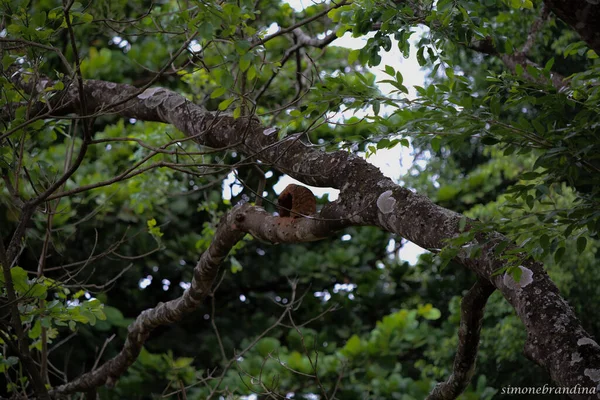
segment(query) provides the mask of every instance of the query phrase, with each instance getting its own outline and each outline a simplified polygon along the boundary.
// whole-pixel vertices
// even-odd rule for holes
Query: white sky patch
[[[279,25],[278,24],[274,22],[269,26],[265,32],[265,35],[271,35],[279,31],[280,29]]]
[[[303,10],[306,8],[316,4],[321,4],[325,2],[323,1],[309,0],[289,0],[287,1],[286,1],[294,10],[298,12]]]
[[[196,53],[200,52],[202,49],[202,47],[200,43],[196,40],[192,40],[189,45],[188,48],[191,52]]]
[[[316,187],[307,185],[287,175],[283,175],[277,183],[272,187],[278,196],[288,185],[292,183],[307,187],[318,197],[321,197],[325,194],[329,194],[328,201],[334,201],[338,199],[340,191],[337,189]]]
[[[119,36],[114,36],[109,42],[109,44],[114,44],[118,46],[118,47],[122,49],[126,52],[130,50],[131,46],[129,42]]]
[[[405,242],[402,247],[399,251],[399,258],[403,261],[405,261],[412,265],[416,264],[420,255],[426,252],[426,250],[419,246],[405,239],[401,239]]]
[[[333,292],[335,293],[339,293],[340,291],[351,292],[355,289],[356,289],[357,285],[355,284],[350,283],[346,283],[340,284],[341,283],[337,283],[334,285]]]
[[[222,184],[222,197],[226,200],[231,200],[232,196],[237,196],[243,190],[243,186],[236,177],[233,171],[228,174],[228,175]]]
[[[149,286],[152,282],[153,277],[151,276],[153,275],[147,275],[147,277],[140,279],[138,285],[140,289],[144,289]]]
[[[330,300],[331,298],[331,294],[326,290],[322,291],[320,291],[314,292],[314,296],[318,298],[321,298],[323,302],[326,302]]]

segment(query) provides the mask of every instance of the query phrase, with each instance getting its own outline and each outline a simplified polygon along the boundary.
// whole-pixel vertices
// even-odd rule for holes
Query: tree
[[[477,278],[461,302],[461,321],[452,375],[441,385],[397,371],[395,357],[406,357],[440,332],[416,321],[439,319],[439,311],[429,305],[389,308],[366,338],[345,333],[347,342],[320,367],[334,374],[320,376],[316,331],[310,332],[292,317],[302,299],[292,281],[290,298],[272,325],[290,328],[286,348],[276,339],[254,331],[243,355],[256,351],[265,362],[239,378],[229,372],[241,355],[228,356],[212,313],[219,352],[219,375],[206,378],[208,395],[198,390],[197,396],[213,396],[236,382],[250,391],[273,395],[280,390],[319,394],[324,398],[357,396],[365,387],[353,388],[343,377],[361,375],[356,365],[364,355],[381,357],[364,376],[381,374],[390,386],[371,391],[382,398],[405,385],[414,397],[457,398],[473,377],[485,303],[496,290],[516,312],[526,331],[525,355],[546,370],[558,387],[596,388],[600,379],[600,347],[584,328],[543,267],[570,257],[569,244],[593,258],[600,229],[598,140],[597,29],[594,25],[600,7],[584,1],[572,5],[549,1],[539,4],[537,14],[532,1],[484,4],[368,2],[317,4],[297,13],[289,5],[265,1],[148,5],[142,2],[94,5],[3,2],[2,69],[2,142],[3,208],[0,259],[3,269],[2,340],[13,356],[3,358],[4,370],[14,397],[33,393],[41,399],[85,391],[92,398],[100,385],[114,385],[140,356],[148,366],[154,358],[141,350],[155,328],[172,325],[197,308],[218,305],[219,268],[229,254],[233,272],[241,267],[249,249],[265,251],[244,236],[275,244],[309,243],[355,228],[356,239],[372,234],[371,243],[386,244],[390,232],[440,255],[429,266],[463,265]],[[132,320],[121,350],[76,378],[61,370],[65,383],[50,380],[49,343],[73,330],[81,340],[98,335],[75,324],[93,324],[110,314],[108,329],[129,325],[117,307],[103,307],[101,298],[120,303],[110,288],[135,301],[144,295],[128,293],[123,281],[143,277],[141,268],[129,279],[109,257],[166,271],[180,253],[193,258],[194,246],[202,253],[181,296],[164,299]],[[477,216],[472,220],[394,182],[355,153],[409,145],[408,136],[416,149],[430,153],[430,165],[440,164],[438,182],[453,182],[436,190],[437,201]],[[295,218],[276,216],[262,208],[263,189],[283,173],[309,185],[340,189],[339,200],[322,202],[317,215]],[[407,99],[402,73],[393,66],[383,67],[397,94],[382,96],[364,65],[377,66],[395,38],[402,52],[408,53],[412,26],[427,26],[416,55],[422,65],[431,68],[431,84],[416,88],[417,99]],[[471,207],[482,198],[459,198],[471,192],[474,180],[455,181],[460,174],[472,177],[487,165],[498,179],[481,195],[502,196],[517,218],[501,219],[504,207],[485,212]],[[232,170],[254,200],[229,206],[212,190]],[[311,243],[299,248],[334,254],[339,248],[337,264],[375,263],[386,255],[345,257],[347,249]],[[170,356],[171,378],[184,393],[192,360]],[[363,49],[350,51],[332,46],[348,30],[355,36],[371,35]],[[371,107],[372,113],[364,118],[333,119],[332,114]],[[325,280],[328,273],[307,267],[311,274],[298,279]],[[304,267],[312,263],[291,252],[280,254]],[[166,195],[185,191],[196,197],[170,202]],[[159,225],[162,211],[171,213],[174,228]],[[148,235],[128,233],[127,225],[147,228]],[[590,393],[571,391],[571,398],[593,398]],[[424,190],[435,179],[421,173]],[[275,33],[264,33],[272,22],[281,26]],[[99,298],[79,301],[95,289]],[[26,374],[10,369],[19,362]],[[501,155],[512,159],[501,169]],[[509,35],[527,27],[521,38]],[[408,342],[391,347],[395,337]],[[341,267],[335,278],[351,273]],[[564,56],[551,58],[549,48]],[[262,327],[260,306],[255,316]]]

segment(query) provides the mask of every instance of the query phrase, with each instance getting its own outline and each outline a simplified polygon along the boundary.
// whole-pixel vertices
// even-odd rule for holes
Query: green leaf
[[[430,304],[427,304],[423,306],[419,306],[417,311],[419,315],[423,317],[428,320],[436,320],[440,318],[441,317],[441,313],[439,309],[435,308]]]
[[[13,56],[8,53],[10,52],[6,52],[2,58],[2,65],[4,69],[8,69],[8,68],[15,60]]]
[[[358,49],[354,50],[352,50],[349,54],[348,59],[348,63],[351,64],[355,63],[358,59],[360,54],[360,50]]]
[[[15,35],[19,35],[24,28],[26,28],[21,25],[13,24],[11,24],[6,28],[8,33]]]
[[[512,42],[510,39],[507,39],[504,44],[504,52],[508,54],[512,54],[514,49]],[[519,65],[518,63],[517,66]]]
[[[241,55],[247,53],[251,46],[250,42],[246,40],[238,40],[236,41],[235,42],[235,48],[237,53]]]
[[[209,97],[213,99],[221,96],[227,92],[227,89],[223,87],[219,87],[213,91]]]
[[[442,141],[441,137],[437,136],[435,136],[431,141],[430,145],[431,145],[433,151],[436,152],[436,153],[440,151],[441,145],[441,141]]]
[[[424,57],[424,47],[420,47],[418,51],[417,52],[417,60],[420,66],[422,67],[427,63],[425,58]]]
[[[36,320],[32,327],[29,331],[27,336],[31,339],[36,339],[40,337],[41,335],[42,329],[41,322],[38,318]]]
[[[468,219],[464,216],[463,215],[459,221],[459,231],[462,232],[463,232],[466,226],[467,220]]]
[[[243,270],[243,266],[241,264],[235,257],[231,256],[230,258],[231,266],[231,272],[234,274]]]
[[[524,70],[521,64],[516,64],[515,68],[515,72],[518,77],[519,75],[519,77],[523,75]]]
[[[556,251],[554,257],[554,261],[557,263],[559,263],[561,259],[562,259],[564,255],[566,250],[565,247],[559,247]]]
[[[253,60],[253,55],[250,53],[246,53],[240,58],[239,65],[241,71],[244,72],[248,69],[251,64],[252,58]]]
[[[257,343],[255,347],[262,358],[267,357],[278,349],[281,345],[279,340],[275,338],[271,337],[264,337]]]
[[[11,269],[11,274],[13,285],[16,291],[22,294],[26,293],[29,288],[27,273],[22,267],[16,266]]]
[[[389,139],[383,138],[385,139],[381,139],[377,144],[377,149],[389,148],[390,143]]]
[[[257,71],[254,65],[251,65],[248,70],[247,73],[247,78],[248,80],[252,80],[256,77],[257,73]]]
[[[355,334],[349,339],[348,340],[342,350],[345,354],[352,356],[356,355],[360,353],[362,349],[361,341],[359,337]]]
[[[379,101],[373,101],[372,103],[373,111],[376,116],[379,115],[381,105]]]
[[[482,144],[487,145],[494,145],[500,142],[499,141],[499,140],[491,136],[486,136],[481,139]]]
[[[456,195],[460,192],[460,188],[459,188],[455,186],[448,185],[447,185],[440,187],[440,188],[437,193],[437,200],[440,201],[447,201],[452,199],[456,197]]]
[[[29,296],[41,299],[45,299],[47,294],[47,288],[46,286],[39,283],[35,283],[30,289],[27,293]]]
[[[224,111],[225,110],[232,104],[235,99],[236,98],[232,97],[231,98],[223,100],[218,106],[218,108],[220,111]]]
[[[547,234],[543,234],[540,238],[539,243],[540,241],[540,245],[544,251],[548,250],[549,246],[549,237]]]
[[[211,38],[213,34],[214,29],[213,25],[209,22],[204,22],[198,26],[198,32],[201,37],[207,39]]]
[[[81,315],[85,317],[86,318],[88,323],[93,326],[96,322],[96,316],[91,312],[87,310],[81,310]]]
[[[587,240],[586,237],[580,236],[577,240],[577,250],[580,255],[585,249],[587,244]]]

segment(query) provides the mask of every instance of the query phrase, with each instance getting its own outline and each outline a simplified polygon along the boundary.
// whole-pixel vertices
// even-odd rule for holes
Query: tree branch
[[[322,211],[319,218],[326,220],[346,220],[355,225],[373,225],[406,238],[421,247],[434,250],[443,248],[449,239],[460,235],[460,214],[436,205],[428,198],[401,187],[382,175],[381,171],[358,156],[344,151],[326,152],[298,141],[294,135],[279,141],[273,129],[266,129],[257,119],[239,118],[210,112],[190,102],[182,96],[164,88],[152,88],[132,97],[138,90],[130,85],[91,80],[83,83],[89,111],[99,113],[110,105],[111,111],[123,117],[170,123],[201,145],[216,148],[232,148],[256,158],[309,185],[340,188],[340,198]],[[596,387],[600,382],[600,347],[583,328],[566,301],[561,298],[556,287],[545,272],[541,264],[527,258],[522,265],[522,281],[514,284],[494,273],[507,265],[502,252],[495,254],[494,247],[508,239],[497,232],[479,236],[475,241],[481,248],[480,256],[469,258],[465,252],[456,256],[458,261],[495,286],[515,309],[528,331],[526,351],[533,360],[548,370],[555,382],[560,386],[573,386]],[[69,88],[60,107],[55,110],[64,114],[77,111],[77,88]]]
[[[159,326],[179,321],[183,315],[196,309],[210,292],[218,271],[219,266],[231,249],[247,232],[258,238],[281,242],[300,242],[316,240],[328,236],[344,225],[338,221],[328,222],[307,218],[289,218],[273,217],[261,208],[243,204],[236,207],[222,218],[210,246],[202,255],[195,268],[190,288],[186,290],[182,296],[166,303],[160,303],[154,308],[143,311],[129,327],[127,339],[120,353],[100,367],[81,376],[75,380],[51,390],[52,395],[86,391],[105,384],[112,386],[115,382],[135,361],[152,330]]]
[[[219,266],[231,249],[245,234],[241,231],[234,228],[234,216],[242,210],[239,206],[222,218],[210,246],[202,255],[195,268],[190,288],[186,289],[181,297],[164,303],[159,303],[156,307],[143,311],[129,327],[126,341],[119,354],[96,369],[84,374],[73,381],[57,387],[50,392],[54,396],[61,394],[86,391],[105,384],[112,386],[119,377],[133,364],[150,334],[156,327],[179,321],[184,315],[196,309],[210,292],[213,283],[217,275]]]
[[[480,335],[484,313],[484,308],[489,297],[495,290],[493,286],[487,282],[479,279],[471,288],[463,298],[461,304],[461,321],[458,335],[459,339],[457,351],[454,361],[453,368],[453,372],[446,382],[441,383],[436,386],[427,398],[429,400],[452,400],[457,398],[466,388],[474,375],[476,358],[478,350]]]

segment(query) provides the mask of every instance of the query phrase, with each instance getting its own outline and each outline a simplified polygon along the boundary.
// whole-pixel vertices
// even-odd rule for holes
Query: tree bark
[[[222,148],[234,149],[274,167],[309,185],[338,188],[341,192],[340,198],[323,209],[319,217],[329,221],[339,221],[340,225],[373,225],[406,238],[424,248],[435,251],[445,246],[446,241],[460,235],[459,222],[463,217],[459,214],[434,204],[430,199],[395,184],[375,167],[359,157],[345,151],[325,152],[301,142],[295,135],[279,140],[273,129],[262,126],[258,120],[243,118],[235,119],[229,115],[212,113],[169,90],[161,88],[148,89],[142,93],[130,85],[92,80],[84,82],[84,93],[89,113],[115,113],[123,117],[171,123],[199,144],[217,149]],[[494,250],[499,243],[507,240],[500,233],[477,236],[473,243],[481,246],[482,250],[479,256],[470,259],[465,252],[458,253],[457,261],[470,269],[482,279],[491,283],[515,309],[526,328],[528,336],[525,351],[528,357],[546,369],[558,386],[573,388],[598,388],[600,383],[600,347],[583,328],[571,308],[563,298],[540,264],[528,258],[522,265],[522,280],[518,282],[494,273],[506,264]],[[77,87],[69,87],[63,95],[61,103],[53,105],[53,114],[60,115],[77,112],[79,97]],[[589,394],[571,393],[573,399],[598,398]],[[59,192],[48,198],[52,199],[66,195]],[[266,236],[265,240],[277,241]]]

